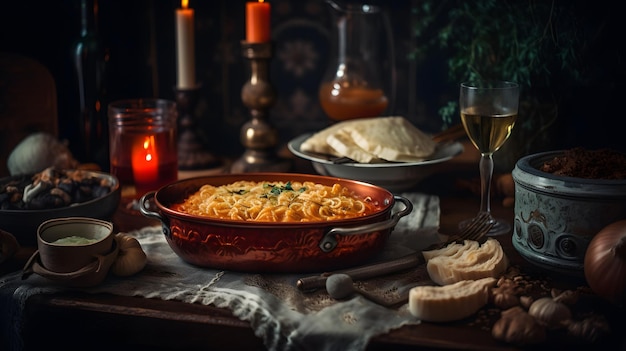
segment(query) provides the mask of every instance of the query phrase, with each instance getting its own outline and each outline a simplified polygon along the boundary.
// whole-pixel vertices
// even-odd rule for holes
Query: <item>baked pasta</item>
[[[361,217],[372,213],[378,207],[370,197],[361,198],[346,187],[336,183],[332,186],[308,182],[266,182],[238,181],[233,183],[219,186],[205,185],[181,203],[174,206],[172,209],[188,214],[221,219],[267,222],[297,222],[326,221]]]

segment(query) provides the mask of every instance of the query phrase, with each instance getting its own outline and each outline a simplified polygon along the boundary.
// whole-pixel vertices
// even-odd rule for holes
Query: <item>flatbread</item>
[[[349,132],[352,139],[356,144],[366,151],[388,161],[403,162],[420,161],[435,153],[436,144],[431,137],[424,133],[403,117],[386,117],[346,126],[344,130]]]
[[[342,157],[345,155],[338,154],[327,142],[328,136],[337,132],[345,127],[357,122],[359,120],[350,120],[336,123],[320,131],[315,133],[303,142],[300,147],[301,151],[308,152],[313,152],[332,155]]]
[[[331,134],[327,137],[326,141],[329,146],[336,151],[338,155],[344,156],[360,163],[368,163],[381,162],[382,160],[375,155],[361,148],[361,147],[354,143],[348,131],[344,129],[341,129]]]
[[[342,157],[347,157],[361,163],[374,163],[387,161],[396,162],[416,162],[424,160],[435,152],[436,144],[431,137],[420,130],[402,116],[392,116],[390,117],[377,117],[356,119],[336,123],[312,135],[301,144],[301,151],[318,153]]]

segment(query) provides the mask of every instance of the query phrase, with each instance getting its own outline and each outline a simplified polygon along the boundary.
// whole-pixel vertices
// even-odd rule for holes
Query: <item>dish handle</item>
[[[404,208],[394,214],[388,219],[384,221],[354,227],[342,228],[332,228],[326,233],[318,245],[322,251],[327,253],[335,249],[338,244],[336,237],[338,235],[343,235],[347,236],[352,235],[356,235],[370,232],[381,231],[389,229],[393,229],[401,218],[411,213],[413,209],[413,204],[406,198],[398,195],[394,195],[394,207],[397,202],[401,202],[404,206]]]
[[[171,233],[169,224],[169,220],[164,216],[163,216],[158,212],[150,210],[150,200],[154,199],[156,192],[152,191],[148,192],[141,197],[139,201],[139,209],[141,213],[145,216],[150,218],[154,218],[160,221],[162,226],[162,231],[165,236],[169,238],[171,237]]]

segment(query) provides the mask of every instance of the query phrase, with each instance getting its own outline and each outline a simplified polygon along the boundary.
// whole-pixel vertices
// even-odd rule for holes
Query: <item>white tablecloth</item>
[[[252,274],[200,268],[185,263],[170,249],[159,227],[148,227],[127,234],[137,237],[148,256],[148,263],[145,269],[135,276],[122,278],[110,274],[101,285],[91,288],[73,289],[93,293],[108,293],[126,296],[135,296],[210,305],[229,309],[239,318],[250,322],[255,333],[270,350],[364,350],[370,338],[408,324],[415,324],[421,322],[410,314],[406,304],[390,309],[371,302],[358,295],[344,301],[335,301],[322,289],[312,292],[301,292],[296,287],[296,281],[305,275],[299,274]],[[442,239],[437,230],[439,223],[439,197],[415,193],[401,193],[415,205],[412,213],[399,221],[383,250],[373,261],[401,256],[414,252]],[[0,305],[5,309],[0,316],[0,331],[4,345],[0,345],[1,350],[20,350],[22,345],[19,337],[22,323],[22,312],[26,299],[32,295],[57,292],[69,289],[55,284],[50,280],[34,274],[22,281],[20,271],[0,278]],[[392,298],[416,285],[428,277],[421,269],[356,283],[377,294]]]

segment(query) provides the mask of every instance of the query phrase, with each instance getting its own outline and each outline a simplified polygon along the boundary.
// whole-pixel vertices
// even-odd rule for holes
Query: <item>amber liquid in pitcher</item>
[[[330,52],[328,65],[319,86],[319,100],[321,108],[331,120],[338,121],[360,118],[382,116],[387,111],[393,111],[395,96],[395,59],[393,43],[393,32],[386,11],[380,6],[341,2],[333,0],[326,0],[333,20],[332,33],[330,37]]]
[[[328,82],[322,84],[320,88],[319,95],[320,103],[325,113],[333,120],[346,120],[350,119],[380,116],[383,111],[388,107],[388,100],[382,89],[373,89],[365,87],[357,86],[342,87],[337,89],[337,82]]]

